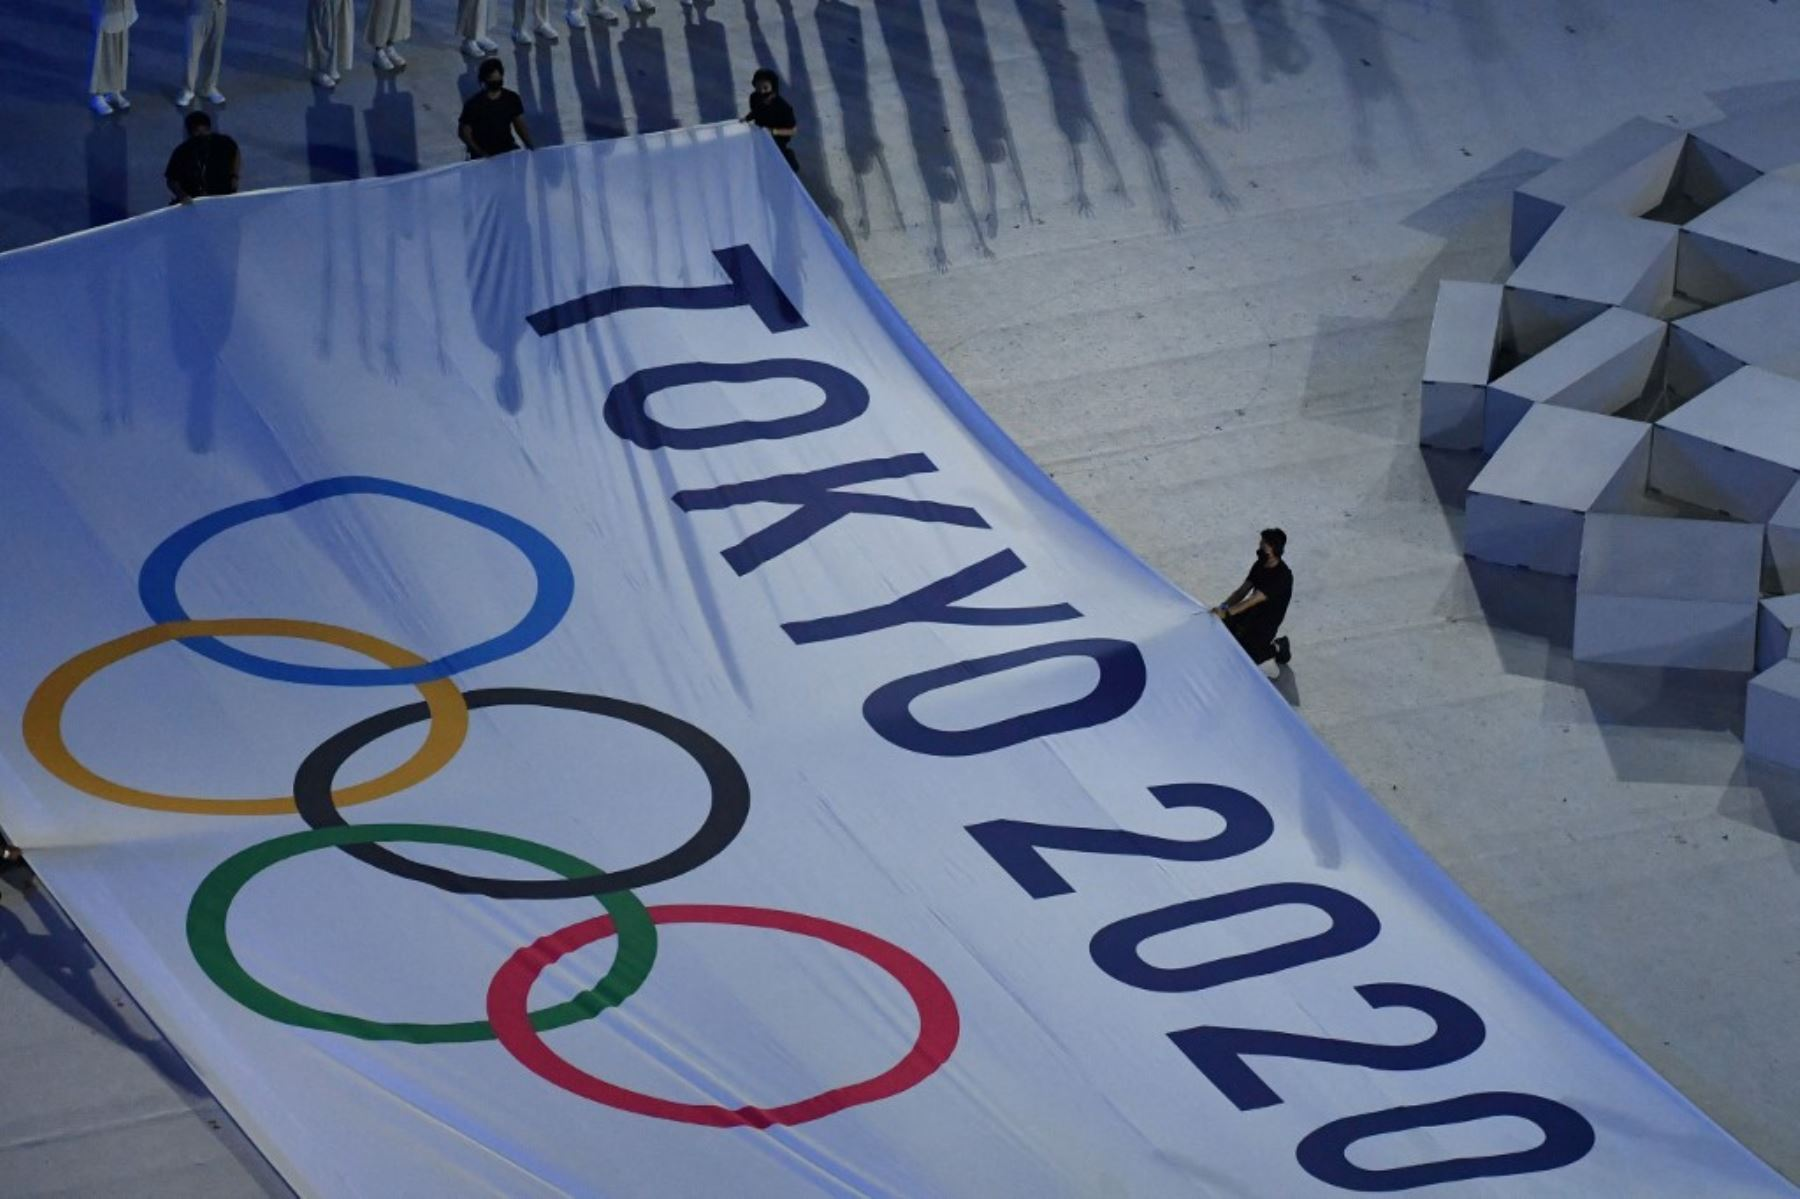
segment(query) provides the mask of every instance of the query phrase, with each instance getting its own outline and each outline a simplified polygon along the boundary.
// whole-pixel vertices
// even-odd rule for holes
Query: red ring
[[[528,1069],[568,1091],[604,1105],[652,1117],[714,1127],[795,1125],[903,1092],[930,1076],[952,1053],[960,1035],[960,1019],[952,994],[930,968],[902,949],[867,932],[817,917],[771,909],[727,905],[671,904],[646,909],[656,925],[695,923],[732,924],[791,932],[821,940],[856,953],[884,969],[905,989],[920,1016],[920,1030],[913,1046],[899,1062],[877,1076],[792,1103],[768,1108],[681,1103],[626,1089],[586,1073],[555,1054],[532,1027],[527,1011],[529,991],[543,970],[568,953],[615,934],[611,916],[591,918],[545,936],[513,954],[495,975],[487,995],[488,1019],[500,1043]]]

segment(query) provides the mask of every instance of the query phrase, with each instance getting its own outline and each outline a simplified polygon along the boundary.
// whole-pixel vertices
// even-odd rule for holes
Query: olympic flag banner
[[[305,1196],[1313,1196],[1397,1192],[1536,1197],[1793,1195],[1792,1189],[1650,1071],[1476,910],[1329,755],[1211,617],[1087,518],[979,411],[867,280],[761,133],[713,128],[512,156],[404,177],[206,201],[0,258],[1,485],[0,818],[85,934],[280,1172]]]

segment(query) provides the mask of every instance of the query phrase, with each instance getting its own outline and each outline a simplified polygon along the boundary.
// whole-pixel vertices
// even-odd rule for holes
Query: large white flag
[[[858,269],[760,132],[710,129],[512,156],[413,176],[207,201],[0,258],[0,561],[0,819],[101,953],[282,1173],[306,1196],[1323,1196],[1373,1192],[1690,1199],[1794,1192],[1637,1060],[1471,905],[1324,750],[1213,619],[1079,512],[974,406]]]

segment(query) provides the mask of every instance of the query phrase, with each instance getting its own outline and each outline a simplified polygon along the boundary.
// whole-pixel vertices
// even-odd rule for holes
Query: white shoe
[[[1259,668],[1265,676],[1273,680],[1279,678],[1281,671],[1281,666],[1271,659],[1259,664]]]
[[[195,93],[190,89],[183,87],[174,98],[174,102],[177,107],[185,108],[192,104],[195,98]]]
[[[131,107],[130,102],[122,92],[106,93],[106,100],[113,108],[119,111],[128,111]]]
[[[520,46],[529,46],[534,44],[535,40],[532,34],[521,28],[513,28],[511,36],[514,43]]]
[[[482,53],[487,54],[495,54],[499,49],[499,44],[484,35],[474,40]]]
[[[397,69],[394,64],[386,47],[380,47],[375,51],[374,62],[377,69],[390,72]]]
[[[536,25],[534,31],[537,36],[554,44],[560,40],[560,36],[556,29],[547,21],[542,21]]]
[[[329,90],[335,88],[337,81],[336,77],[327,72],[321,71],[314,74],[313,83],[318,87]]]
[[[579,7],[571,7],[566,10],[565,16],[568,26],[572,29],[580,30],[588,28],[589,23],[587,17]]]
[[[460,49],[464,56],[470,58],[480,58],[485,52],[478,39],[471,38],[462,42]]]
[[[226,104],[226,98],[222,92],[215,88],[207,93],[206,92],[205,98],[209,104],[217,106]]]
[[[111,115],[113,110],[104,96],[98,93],[90,95],[89,106],[96,115]]]
[[[403,69],[407,66],[407,62],[401,55],[395,46],[389,45],[386,49],[388,58],[394,69],[399,70]]]
[[[609,24],[617,24],[621,19],[619,13],[608,4],[604,3],[594,3],[591,8],[591,14],[598,19]]]

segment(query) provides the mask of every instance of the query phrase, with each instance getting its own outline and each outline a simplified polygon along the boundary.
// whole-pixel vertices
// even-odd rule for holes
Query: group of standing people
[[[95,35],[89,86],[89,105],[98,116],[128,110],[129,33],[138,18],[135,0],[92,0]],[[182,107],[190,106],[198,95],[217,106],[227,100],[218,88],[228,0],[187,0],[185,76],[175,102]]]
[[[89,85],[89,105],[98,116],[128,110],[130,29],[138,19],[136,0],[90,0],[95,34]],[[186,0],[186,70],[176,103],[185,109],[199,97],[216,106],[227,102],[218,85],[229,0]],[[305,65],[315,85],[333,89],[355,61],[356,0],[307,0]],[[407,65],[398,47],[412,36],[412,0],[367,0],[363,36],[378,70],[399,71]],[[456,31],[464,54],[474,59],[497,52],[498,44],[488,36],[496,0],[458,0]],[[512,41],[521,45],[560,40],[551,19],[551,0],[512,0]],[[588,27],[591,18],[616,23],[621,16],[607,0],[565,0],[564,21],[575,30]],[[625,13],[641,15],[655,12],[652,0],[618,0]]]

